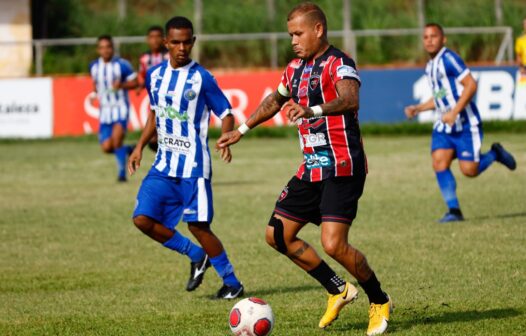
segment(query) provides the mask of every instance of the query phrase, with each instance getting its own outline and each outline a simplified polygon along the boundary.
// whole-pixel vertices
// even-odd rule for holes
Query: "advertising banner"
[[[53,134],[53,109],[52,78],[39,78],[37,79],[20,79],[0,80],[0,138],[50,138]]]
[[[382,69],[380,70],[361,70],[360,109],[359,114],[360,122],[365,123],[371,122],[384,123],[402,122],[406,120],[403,110],[405,106],[425,101],[431,97],[431,91],[425,78],[423,69]],[[526,119],[526,80],[517,75],[516,67],[473,67],[472,72],[478,84],[478,90],[475,99],[483,120],[503,120]],[[93,88],[90,78],[85,75],[75,77],[58,77],[53,80],[54,112],[55,120],[53,132],[55,136],[88,134],[98,131],[98,106],[90,102],[89,95]],[[244,122],[267,95],[276,89],[281,77],[281,71],[214,73],[220,86],[232,105],[234,114],[238,123]],[[146,121],[149,107],[148,98],[144,90],[138,93],[132,89],[129,94],[132,105],[129,127],[134,130],[142,128]],[[265,126],[283,126],[288,124],[283,111],[267,122]],[[432,112],[420,113],[418,121],[429,122],[436,118]],[[220,121],[213,115],[212,126],[220,126]]]

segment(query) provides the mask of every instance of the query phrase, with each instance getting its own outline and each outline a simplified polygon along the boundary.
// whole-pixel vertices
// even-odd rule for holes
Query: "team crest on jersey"
[[[316,74],[314,75],[312,75],[309,81],[309,86],[311,90],[315,90],[317,88],[320,81],[320,75]]]
[[[196,92],[192,89],[189,89],[185,91],[183,96],[186,100],[190,101],[196,98],[197,96]]]
[[[278,201],[279,202],[283,201],[287,196],[288,194],[288,190],[289,192],[288,186],[285,186],[280,195]]]

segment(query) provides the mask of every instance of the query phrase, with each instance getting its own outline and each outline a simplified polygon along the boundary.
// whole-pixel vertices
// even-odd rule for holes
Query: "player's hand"
[[[121,82],[119,80],[115,80],[113,83],[113,85],[112,85],[114,90],[118,90],[121,89]]]
[[[411,105],[406,107],[405,106],[404,112],[407,118],[410,119],[414,118],[417,114],[418,113],[416,105]]]
[[[230,163],[232,159],[232,156],[230,148],[228,146],[220,149],[219,150],[219,151],[221,159],[227,163]]]
[[[448,125],[452,127],[454,124],[456,120],[457,116],[457,114],[452,111],[448,111],[448,112],[442,115],[442,121]]]
[[[311,109],[308,107],[304,107],[292,101],[288,101],[283,107],[283,108],[288,109],[286,114],[290,122],[295,123],[298,119],[303,118],[309,118],[313,117],[313,113]]]
[[[135,170],[139,169],[142,158],[142,150],[140,146],[136,145],[135,149],[133,151],[129,157],[128,162],[128,171],[130,175],[132,175],[137,171]]]
[[[237,130],[232,130],[234,131],[227,132],[221,135],[219,139],[217,140],[216,145],[216,150],[221,150],[228,147],[229,146],[236,143],[240,140],[243,135]]]

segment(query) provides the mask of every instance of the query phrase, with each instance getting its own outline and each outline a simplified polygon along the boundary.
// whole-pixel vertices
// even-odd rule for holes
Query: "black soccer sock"
[[[458,208],[450,208],[449,211],[449,213],[459,216],[462,216],[462,213],[460,209]]]
[[[344,290],[346,282],[342,279],[322,260],[320,264],[312,270],[307,272],[310,275],[314,278],[332,295],[339,294]]]
[[[364,282],[359,282],[360,286],[363,288],[369,299],[370,303],[380,304],[384,304],[388,302],[388,298],[386,294],[381,289],[380,283],[373,272],[369,279]]]

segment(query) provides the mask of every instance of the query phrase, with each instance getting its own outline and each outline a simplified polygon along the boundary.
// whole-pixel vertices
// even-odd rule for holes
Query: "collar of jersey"
[[[183,67],[175,68],[172,67],[169,58],[167,61],[168,69],[178,71],[183,70],[187,70],[191,68],[195,63],[194,59],[193,61],[192,59],[191,62],[184,66]]]
[[[444,45],[441,50],[437,53],[433,59],[433,60],[438,59],[439,59],[446,50],[447,49]]]

